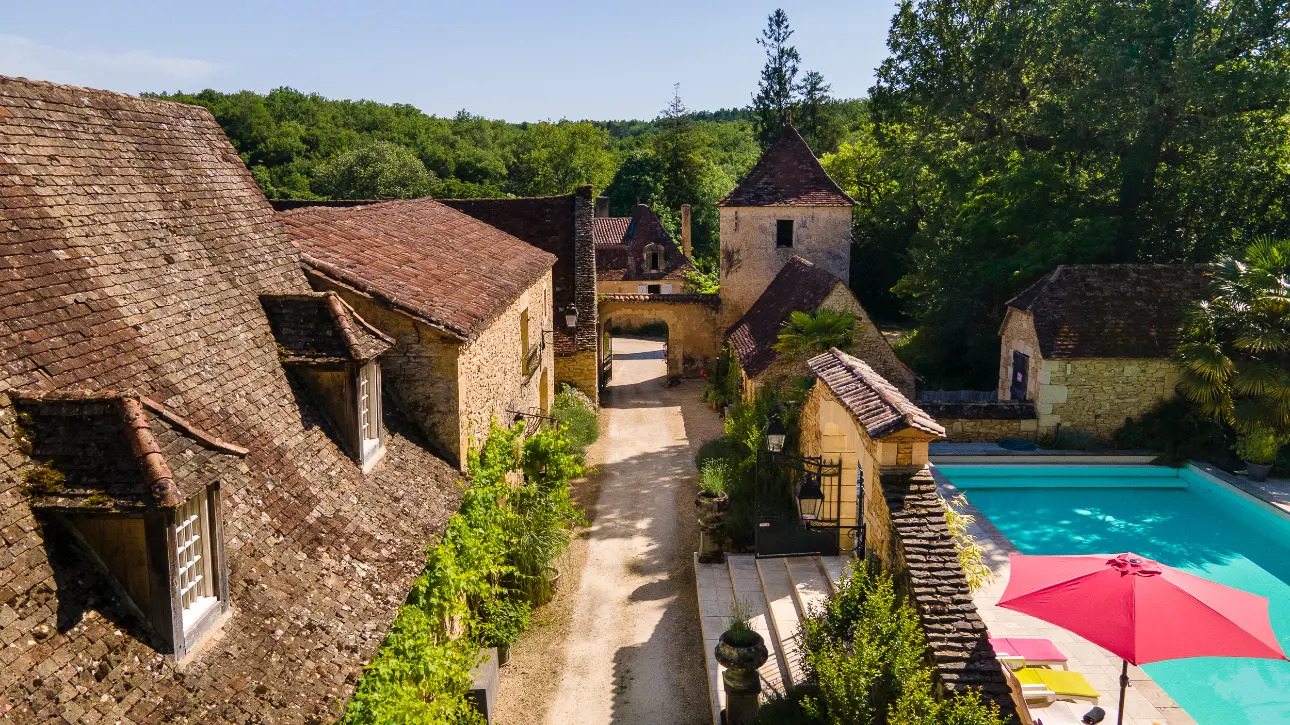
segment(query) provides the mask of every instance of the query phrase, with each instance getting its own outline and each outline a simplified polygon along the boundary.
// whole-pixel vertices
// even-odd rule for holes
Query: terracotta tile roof
[[[718,205],[729,207],[801,206],[854,206],[855,202],[827,174],[797,130],[791,126],[786,128],[777,141],[765,151],[755,166]]]
[[[553,309],[558,320],[571,303],[579,310],[579,322],[573,336],[561,325],[557,325],[554,336],[554,351],[557,356],[570,356],[578,351],[597,350],[598,328],[596,302],[596,252],[593,237],[594,207],[591,186],[581,186],[572,194],[544,197],[485,199],[445,199],[440,201],[556,256],[553,272]]]
[[[394,341],[361,318],[334,292],[300,294],[296,293],[262,295],[260,299],[279,347],[279,352],[285,364],[313,364],[355,362],[364,363],[377,357],[393,346]]]
[[[596,246],[610,246],[623,244],[632,220],[632,217],[594,217],[592,221],[593,237]]]
[[[303,263],[329,277],[334,278],[464,340],[473,339],[551,268],[555,257],[477,219],[429,198],[390,201],[355,207],[304,207],[278,214],[300,250]]]
[[[1057,267],[1006,304],[1011,308],[1032,313],[1042,355],[1046,358],[1168,358],[1176,352],[1186,303],[1202,298],[1205,289],[1206,267],[1201,265],[1110,264],[1106,265],[1065,265]]]
[[[246,469],[241,462],[249,450],[225,442],[192,426],[174,412],[147,398],[113,393],[42,393],[28,396],[17,392],[10,394],[22,419],[20,434],[30,459],[48,470],[57,472],[62,480],[49,489],[27,493],[32,509],[59,510],[129,511],[153,508],[175,508],[210,484]]]
[[[609,281],[629,281],[684,280],[686,273],[692,270],[691,264],[671,237],[654,211],[648,205],[638,204],[630,218],[598,218],[592,221],[627,221],[627,229],[619,244],[598,244],[596,252],[597,279]],[[662,254],[660,270],[654,271],[647,269],[647,254],[653,244]]]
[[[807,365],[848,410],[870,438],[876,440],[899,431],[911,428],[939,437],[945,437],[944,428],[902,394],[898,389],[861,360],[835,349],[810,359]]]
[[[1005,722],[1015,722],[1015,706],[995,653],[988,641],[988,631],[976,608],[959,559],[954,539],[947,526],[933,475],[927,467],[909,473],[883,472],[880,480],[899,548],[909,576],[908,592],[927,638],[936,679],[951,693],[962,694],[977,688],[987,701],[996,703]]]
[[[0,708],[12,722],[240,723],[330,721],[380,642],[424,562],[424,545],[440,532],[459,499],[456,470],[425,451],[419,436],[390,403],[385,406],[389,437],[386,457],[366,476],[333,440],[330,425],[303,385],[283,368],[259,295],[310,290],[291,242],[214,118],[199,107],[19,79],[0,80],[0,331],[0,614]],[[25,452],[12,391],[139,395],[189,422],[180,425],[144,403],[147,423],[180,490],[228,457],[196,455],[210,449],[193,430],[249,450],[231,465],[220,486],[232,610],[220,629],[178,669],[155,649],[150,630],[58,520],[38,516],[19,487],[35,464]],[[88,413],[85,482],[120,429],[112,419]],[[55,420],[41,445],[68,456],[68,431]],[[129,460],[101,461],[107,485],[120,485]]]
[[[781,328],[794,311],[810,312],[818,308],[842,281],[828,272],[795,255],[780,271],[750,308],[725,334],[747,376],[756,377],[770,367],[778,358],[778,352],[774,350]]]
[[[715,307],[720,306],[720,296],[716,294],[692,293],[659,294],[643,293],[608,293],[600,296],[604,301],[635,302],[660,302],[682,304],[703,304]]]

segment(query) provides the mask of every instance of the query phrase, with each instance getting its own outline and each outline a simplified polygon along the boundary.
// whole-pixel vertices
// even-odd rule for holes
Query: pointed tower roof
[[[718,205],[724,207],[812,206],[852,206],[856,204],[824,170],[805,141],[794,127],[786,126],[778,139],[761,157],[758,162],[733,191],[721,200]]]

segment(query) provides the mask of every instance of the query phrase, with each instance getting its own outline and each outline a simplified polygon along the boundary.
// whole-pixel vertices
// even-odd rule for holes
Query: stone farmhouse
[[[278,213],[298,249],[310,283],[318,290],[334,293],[395,342],[380,366],[389,392],[445,459],[463,467],[472,440],[481,442],[493,420],[509,423],[516,414],[547,415],[554,396],[553,332],[568,332],[563,317],[554,318],[552,270],[556,257],[451,207],[427,198],[356,206],[308,206]]]
[[[0,715],[13,722],[302,723],[334,720],[424,563],[424,547],[458,506],[457,471],[430,452],[395,400],[381,400],[381,363],[396,342],[366,323],[339,295],[313,291],[290,240],[214,118],[202,108],[20,79],[0,78],[0,253],[6,261],[0,279],[0,538]]]
[[[1007,303],[1007,311],[1001,329],[998,398],[1002,401],[1027,401],[1033,403],[1040,433],[1067,428],[1105,439],[1124,424],[1126,418],[1138,416],[1174,394],[1179,375],[1173,359],[1179,342],[1180,327],[1186,304],[1202,297],[1205,280],[1205,266],[1117,264],[1113,265],[1064,265],[1056,268]]]
[[[803,360],[792,360],[775,350],[779,333],[794,311],[808,311],[825,308],[849,312],[855,315],[852,345],[845,351],[864,359],[906,395],[914,395],[915,375],[895,354],[887,340],[872,322],[850,289],[842,280],[800,257],[794,256],[783,267],[753,305],[725,334],[740,367],[744,394],[749,397],[769,382],[781,382],[789,378],[810,375]]]
[[[682,207],[682,235],[686,249],[679,248],[652,209],[645,204],[638,204],[630,217],[596,216],[593,220],[593,237],[596,245],[597,293],[675,294],[684,292],[685,275],[693,269],[689,260],[689,205]],[[607,212],[607,204],[598,205],[598,209]]]

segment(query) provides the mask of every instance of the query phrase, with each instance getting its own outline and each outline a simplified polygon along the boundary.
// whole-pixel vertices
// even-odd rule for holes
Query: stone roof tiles
[[[1007,303],[1010,308],[1031,313],[1043,358],[1168,358],[1176,352],[1186,303],[1202,298],[1205,289],[1206,267],[1202,265],[1108,264],[1104,265],[1063,265],[1054,269]]]
[[[294,293],[264,295],[260,297],[284,363],[289,364],[364,363],[377,357],[392,347],[394,341],[361,318],[334,292]]]
[[[937,679],[950,692],[960,694],[978,688],[985,698],[997,704],[1005,722],[1015,721],[1015,706],[995,653],[988,641],[988,631],[977,610],[959,559],[954,539],[945,521],[944,511],[932,473],[925,467],[905,474],[884,472],[879,478],[909,580],[909,596],[917,611],[926,636]]]
[[[552,268],[556,258],[495,227],[429,198],[389,201],[354,207],[304,207],[278,213],[300,251],[303,262],[318,272],[349,285],[466,341],[474,338]]]
[[[718,205],[725,207],[813,206],[854,206],[856,202],[827,174],[805,141],[794,127],[788,126],[783,131],[779,139],[763,153],[756,165]]]
[[[336,444],[329,422],[302,383],[283,369],[260,294],[310,291],[295,249],[212,115],[200,107],[0,76],[0,363],[0,643],[0,707],[13,722],[294,723],[331,721],[376,649],[424,562],[424,545],[442,530],[460,496],[455,469],[429,454],[393,404],[385,406],[389,451],[368,475]],[[154,441],[179,491],[222,470],[220,490],[232,609],[215,633],[177,669],[112,581],[57,520],[37,511],[21,487],[35,462],[26,452],[13,390],[19,398],[61,393],[138,396]],[[83,415],[89,457],[77,475],[99,486],[133,481],[138,459],[112,415]],[[72,456],[75,431],[64,425],[44,441]],[[194,432],[246,449],[245,458],[221,454]],[[92,478],[110,442],[119,449]],[[157,467],[147,485],[165,478]]]
[[[828,352],[809,359],[808,366],[850,413],[870,438],[876,440],[906,429],[914,429],[938,438],[946,436],[943,427],[902,394],[899,390],[862,360],[833,348]]]
[[[819,307],[842,281],[828,272],[795,255],[779,272],[762,294],[741,318],[725,334],[746,375],[754,378],[769,368],[778,358],[778,352],[774,348],[783,325],[794,311],[811,312]]]
[[[597,349],[598,331],[596,300],[596,251],[593,237],[594,209],[591,186],[581,186],[572,194],[541,197],[483,199],[442,199],[442,203],[478,219],[555,256],[556,260],[552,269],[553,307],[557,314],[573,303],[579,312],[579,322],[573,335],[560,325],[553,334],[555,355],[566,356],[582,351]]]

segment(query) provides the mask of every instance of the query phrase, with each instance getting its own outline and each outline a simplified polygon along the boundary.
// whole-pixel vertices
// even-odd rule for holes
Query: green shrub
[[[741,386],[740,369],[731,344],[726,342],[714,363],[713,374],[708,387],[704,393],[704,401],[715,407],[730,405],[741,399]]]
[[[559,428],[579,454],[583,454],[588,446],[597,440],[599,435],[599,423],[595,406],[589,398],[575,387],[564,383],[555,398],[550,416],[556,421]]]
[[[528,602],[517,593],[487,598],[478,608],[473,634],[484,647],[499,647],[513,644],[530,623],[531,608]]]
[[[699,487],[701,491],[713,496],[720,496],[726,492],[729,473],[729,462],[722,460],[711,460],[704,463],[700,470]]]
[[[1282,442],[1272,430],[1264,428],[1258,428],[1248,432],[1238,434],[1235,449],[1236,455],[1245,461],[1256,464],[1271,464],[1276,461]]]
[[[428,549],[426,563],[376,655],[365,670],[340,720],[345,725],[383,725],[390,722],[441,725],[484,722],[466,699],[480,644],[513,640],[523,628],[528,615],[527,605],[498,583],[512,578],[524,585],[541,576],[541,571],[567,546],[570,526],[582,519],[569,494],[569,481],[583,471],[570,442],[558,431],[547,427],[522,442],[523,424],[508,430],[494,424],[482,447],[468,454],[468,481],[459,511],[450,518],[440,542]]]
[[[729,438],[725,436],[720,436],[701,445],[695,459],[696,466],[700,471],[708,463],[712,461],[724,461],[728,467],[738,459],[738,446]]]
[[[918,725],[1003,725],[996,708],[971,695],[936,701],[927,656],[927,645],[915,610],[898,596],[890,576],[883,574],[873,560],[853,565],[824,604],[800,623],[806,673],[819,691],[801,699],[801,710],[816,721],[830,724],[883,725],[887,723]]]
[[[1239,462],[1231,454],[1232,436],[1229,429],[1204,415],[1183,397],[1174,397],[1161,403],[1137,418],[1129,419],[1112,437],[1119,448],[1153,450],[1161,453],[1161,462],[1177,467],[1183,466],[1191,459],[1202,460],[1230,470]]]

